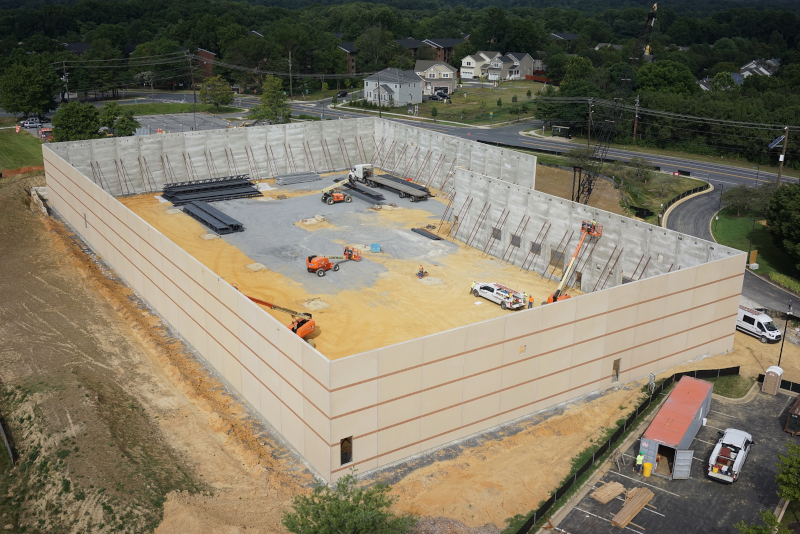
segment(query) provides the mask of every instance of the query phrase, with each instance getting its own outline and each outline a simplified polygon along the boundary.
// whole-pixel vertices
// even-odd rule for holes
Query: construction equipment
[[[560,282],[555,292],[547,299],[546,304],[555,302],[566,299],[571,297],[563,291],[565,285],[571,274],[576,262],[579,253],[586,239],[592,237],[599,238],[602,234],[603,226],[597,224],[593,221],[582,221],[581,230],[581,237],[571,257],[569,262],[565,268]]]
[[[359,181],[370,187],[383,187],[396,191],[401,198],[409,198],[411,202],[418,202],[433,196],[427,188],[416,185],[409,185],[403,180],[399,178],[386,175],[380,176],[375,175],[373,165],[369,164],[360,164],[354,166],[348,174],[351,185]]]
[[[339,264],[345,261],[361,261],[362,255],[358,249],[350,246],[346,246],[343,251],[343,255],[325,256],[320,256],[314,255],[307,257],[306,263],[307,269],[309,273],[315,273],[320,277],[324,276],[326,271],[332,269],[337,272],[340,268]],[[335,264],[332,260],[338,261]]]
[[[643,56],[648,55],[649,49],[648,43],[656,18],[657,4],[654,4],[638,37],[619,82],[610,107],[602,123],[589,161],[593,161],[578,179],[577,189],[573,184],[574,195],[572,200],[579,203],[588,204],[611,143],[614,139],[619,125],[626,99],[631,94],[633,75]]]
[[[311,313],[299,312],[273,304],[251,296],[244,294],[247,298],[256,303],[275,311],[286,313],[292,316],[293,322],[287,327],[313,347],[315,347],[314,341],[307,337],[317,329]],[[234,285],[234,287],[239,288]]]
[[[342,192],[340,186],[350,182],[350,178],[349,177],[321,190],[322,194],[321,201],[330,205],[340,202],[344,202],[348,203],[352,202],[352,197],[349,195]]]

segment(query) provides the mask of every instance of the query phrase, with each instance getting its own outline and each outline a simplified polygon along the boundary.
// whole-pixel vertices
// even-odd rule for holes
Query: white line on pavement
[[[728,415],[721,412],[719,412],[715,410],[710,410],[708,411],[713,412],[730,418],[734,418],[734,416]]]
[[[680,495],[671,492],[646,483],[628,476],[622,474],[612,470],[608,472],[634,481],[638,484],[643,484],[654,488],[677,497],[680,497]]]
[[[587,511],[577,507],[574,508],[579,511],[597,518],[605,521],[609,522],[611,521],[607,519]],[[645,534],[640,531],[636,530],[635,530],[629,527],[625,527],[625,529],[630,530],[639,534]]]

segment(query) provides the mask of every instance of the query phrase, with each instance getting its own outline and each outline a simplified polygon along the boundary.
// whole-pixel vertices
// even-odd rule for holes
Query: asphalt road
[[[712,181],[716,189],[710,193],[691,198],[676,206],[670,214],[666,224],[669,229],[710,241],[713,241],[709,223],[713,224],[712,220],[720,207],[720,196],[725,184]],[[797,298],[749,271],[746,270],[742,292],[743,296],[768,308],[779,311],[786,311],[789,300]],[[746,269],[745,264],[741,268]]]

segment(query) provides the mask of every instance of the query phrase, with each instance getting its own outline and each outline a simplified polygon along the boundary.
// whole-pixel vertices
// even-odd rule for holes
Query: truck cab
[[[756,310],[740,305],[739,307],[736,325],[738,329],[753,336],[759,338],[762,343],[775,343],[781,341],[781,333],[769,316]]]
[[[750,434],[740,430],[729,428],[723,433],[711,454],[708,465],[707,477],[724,483],[731,484],[737,481],[749,451],[754,442]]]
[[[373,164],[360,164],[354,166],[349,173],[349,177],[351,180],[355,180],[363,182],[368,178],[374,174]]]
[[[509,288],[497,283],[477,283],[472,290],[475,297],[482,297],[498,304],[503,310],[510,309],[517,309],[524,308],[525,304],[523,295]]]

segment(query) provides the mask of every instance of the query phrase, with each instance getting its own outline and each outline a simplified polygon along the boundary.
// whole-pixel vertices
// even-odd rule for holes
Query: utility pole
[[[588,148],[590,148],[591,132],[592,115],[593,99],[589,99],[589,107],[588,126],[587,147]]]
[[[639,95],[637,95],[635,103],[636,108],[635,115],[635,120],[633,132],[633,139],[634,143],[636,141],[636,137],[638,122],[638,115],[639,99]]]
[[[67,104],[69,101],[68,78],[68,76],[66,72],[66,68],[65,61],[62,61],[62,70],[63,76],[62,76],[65,83],[66,93],[66,98]]]
[[[292,84],[292,67],[291,50],[289,50],[289,61],[288,59],[290,74],[290,80],[289,78],[290,86],[290,101],[291,101],[293,97]]]
[[[382,114],[381,109],[382,105],[380,91],[379,93],[380,87],[380,83],[379,74],[375,74],[377,75],[377,81],[376,92],[378,97],[379,117],[380,118],[382,118]]]
[[[323,121],[325,120],[324,116],[325,102],[323,97],[322,106],[322,116],[321,120]],[[324,80],[324,74],[323,72],[322,77],[321,88],[324,88],[325,83]]]
[[[780,187],[781,183],[782,169],[784,163],[787,145],[788,144],[789,128],[787,125],[784,130],[784,136],[782,152],[779,162],[779,167],[777,176],[776,187]]]
[[[187,56],[188,64],[193,92],[193,116],[194,126],[193,131],[197,131],[196,114],[196,104],[197,100],[196,95],[196,90],[194,82],[193,73],[193,68],[191,63],[192,59],[191,56]]]

